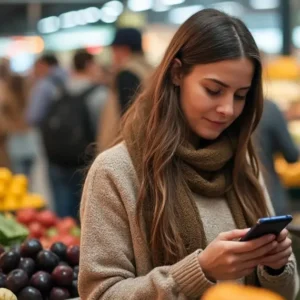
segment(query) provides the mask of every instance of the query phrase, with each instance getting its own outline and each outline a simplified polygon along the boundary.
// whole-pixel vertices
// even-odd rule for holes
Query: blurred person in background
[[[83,183],[83,169],[87,163],[86,156],[93,156],[93,153],[85,153],[91,149],[89,146],[96,141],[96,132],[99,116],[102,109],[107,98],[107,91],[104,85],[97,84],[98,66],[93,55],[84,50],[78,50],[73,57],[72,66],[72,74],[63,87],[61,97],[53,105],[42,126],[42,131],[46,150],[49,160],[49,169],[52,188],[54,195],[54,203],[57,214],[61,217],[70,216],[78,218],[79,205],[81,194],[81,187]],[[54,126],[54,121],[59,126]]]
[[[40,126],[46,115],[51,102],[55,100],[58,96],[60,92],[60,88],[65,82],[67,78],[67,75],[64,69],[60,67],[59,62],[55,55],[51,54],[44,54],[37,60],[34,66],[34,75],[35,81],[32,88],[29,98],[27,113],[27,119],[30,125],[38,127]]]
[[[113,66],[115,72],[108,100],[103,111],[101,114],[98,131],[98,141],[97,141],[99,150],[102,151],[109,147],[116,137],[119,131],[120,123],[120,119],[129,106],[140,85],[152,70],[152,66],[146,61],[142,46],[142,35],[139,30],[132,28],[122,28],[117,31],[113,43],[112,42]]]
[[[4,106],[4,101],[7,88],[8,81],[9,81],[11,76],[10,63],[8,59],[4,58],[0,61],[0,114],[2,114]],[[12,168],[11,167],[8,151],[7,148],[7,125],[5,119],[6,118],[0,117],[0,167]]]
[[[98,75],[101,69],[97,64],[94,55],[90,54],[85,50],[78,50],[75,54],[73,58],[73,66],[72,64],[73,71],[71,76],[68,80],[66,84],[67,91],[71,94],[78,95],[82,93],[93,86],[97,86],[88,96],[86,100],[88,106],[93,129],[95,138],[96,138],[96,134],[100,112],[102,111],[107,98],[108,91],[104,84],[99,83],[102,77]]]
[[[258,149],[258,154],[263,167],[263,171],[265,172],[265,179],[267,188],[275,210],[276,214],[281,215],[289,212],[288,201],[288,195],[280,180],[279,176],[275,170],[274,161],[277,154],[282,155],[285,160],[289,163],[294,163],[298,161],[299,157],[299,150],[293,140],[288,130],[287,122],[282,111],[280,109],[272,100],[265,100],[262,117],[256,132],[256,138]]]
[[[30,177],[31,173],[38,151],[38,142],[36,133],[28,124],[25,116],[27,104],[27,93],[26,80],[21,76],[13,73],[9,78],[1,84],[1,119],[2,123],[5,127],[7,138],[6,143],[11,165],[11,168],[14,173],[20,173]]]

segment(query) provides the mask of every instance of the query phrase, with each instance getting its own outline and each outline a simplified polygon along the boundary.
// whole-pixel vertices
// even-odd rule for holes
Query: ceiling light
[[[253,8],[258,10],[269,9],[273,9],[278,8],[280,4],[280,0],[250,0],[250,4]],[[283,0],[286,1],[288,0]]]
[[[59,18],[55,16],[50,16],[52,17],[45,18],[40,20],[37,25],[38,27],[39,32],[44,33],[50,33],[58,31],[60,27],[60,22]]]
[[[161,0],[162,4],[167,6],[170,5],[176,5],[181,4],[185,2],[185,0]]]
[[[244,7],[242,4],[232,1],[227,1],[223,2],[215,3],[209,6],[211,7],[224,12],[230,15],[235,16],[239,16],[243,14],[245,10],[244,11]]]
[[[118,18],[117,14],[116,16],[114,10],[110,9],[112,8],[107,7],[103,7],[102,10],[102,16],[101,18],[103,22],[108,23],[114,23]]]
[[[111,14],[117,16],[121,15],[124,9],[124,5],[121,2],[117,1],[111,1],[109,2],[105,4],[104,4],[103,8],[107,8],[111,10]]]
[[[205,7],[202,5],[191,5],[193,6],[188,6],[177,8],[171,9],[168,15],[170,22],[174,23],[175,24],[181,24],[187,20],[190,17],[197,12],[203,9]]]
[[[170,9],[169,6],[159,5],[155,5],[152,10],[156,12],[164,12],[169,10]]]
[[[76,22],[75,21],[74,14],[73,14],[74,12],[72,11],[70,12],[65,13],[61,15],[60,16],[61,28],[71,28],[77,26]]]
[[[84,17],[84,15],[80,12],[82,11],[74,11],[73,14],[73,18],[76,25],[86,25],[87,23]]]
[[[101,10],[96,7],[91,7],[81,10],[81,14],[84,16],[84,20],[88,23],[94,23],[98,22],[101,18]]]
[[[135,12],[148,10],[152,8],[153,4],[153,0],[128,0],[128,7],[131,11],[135,11]]]

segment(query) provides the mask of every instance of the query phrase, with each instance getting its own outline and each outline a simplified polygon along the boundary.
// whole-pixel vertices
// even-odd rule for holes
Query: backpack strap
[[[79,95],[77,96],[79,101],[82,101],[82,106],[83,110],[82,112],[84,116],[84,122],[85,132],[89,141],[92,143],[93,142],[95,142],[96,136],[96,131],[93,125],[91,120],[90,113],[87,102],[86,101],[89,95],[100,86],[96,84],[95,84],[93,85],[92,85],[86,89]]]
[[[78,97],[81,99],[86,99],[93,91],[99,87],[99,85],[98,84],[94,84],[90,86],[81,93]]]

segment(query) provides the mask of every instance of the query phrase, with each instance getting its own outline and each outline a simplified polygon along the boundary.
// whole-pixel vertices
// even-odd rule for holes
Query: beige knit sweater
[[[135,212],[138,187],[138,179],[125,145],[122,143],[99,155],[89,172],[84,188],[81,206],[81,214],[82,228],[79,285],[80,296],[82,300],[110,299],[115,300],[135,300],[160,299],[165,300],[182,299],[198,299],[213,283],[206,278],[202,271],[197,258],[200,249],[172,266],[152,267],[150,257],[144,242],[145,234],[136,224]],[[234,229],[235,225],[229,209],[224,199],[206,199],[198,195],[194,195],[203,222],[208,241],[211,242],[219,233]],[[298,288],[298,278],[294,256],[292,256],[283,273],[278,276],[270,276],[259,266],[258,271],[259,282],[262,286],[277,292],[289,300],[294,298]]]

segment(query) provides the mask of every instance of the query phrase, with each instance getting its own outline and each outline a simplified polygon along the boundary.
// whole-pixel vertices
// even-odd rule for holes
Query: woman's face
[[[185,117],[192,132],[203,139],[214,140],[239,117],[243,110],[245,104],[246,96],[250,88],[254,72],[254,66],[250,59],[242,58],[240,59],[226,60],[214,63],[199,65],[195,66],[190,74],[184,76],[179,80],[180,90],[180,104]]]

